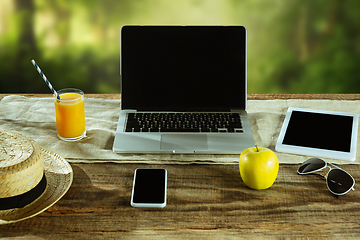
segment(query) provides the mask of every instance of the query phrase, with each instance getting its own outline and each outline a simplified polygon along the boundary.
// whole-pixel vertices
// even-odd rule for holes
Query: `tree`
[[[18,22],[17,25],[19,29],[18,30],[17,48],[15,64],[20,65],[24,58],[25,57],[29,56],[29,52],[36,52],[37,48],[36,41],[34,33],[34,20],[35,8],[33,0],[14,0],[15,7],[15,11],[17,14],[17,18]]]

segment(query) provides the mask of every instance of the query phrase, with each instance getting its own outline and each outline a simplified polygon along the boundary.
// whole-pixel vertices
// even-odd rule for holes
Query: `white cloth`
[[[58,139],[56,132],[54,103],[52,98],[29,98],[17,95],[9,95],[0,100],[0,129],[18,131],[31,137],[41,146],[56,152],[61,155],[70,162],[112,162],[133,163],[188,164],[192,163],[207,164],[233,164],[238,163],[239,155],[196,155],[144,154],[116,154],[112,152],[112,148],[120,110],[120,100],[110,100],[91,98],[85,98],[85,108],[87,137],[77,142],[65,142]],[[274,151],[277,139],[288,107],[298,107],[356,113],[360,114],[360,101],[328,100],[304,100],[292,99],[290,100],[249,100],[247,109],[255,142],[258,146],[269,148]],[[300,163],[311,157],[275,152],[278,157],[280,163]],[[357,148],[357,157],[354,162],[325,159],[333,163],[360,163],[359,142]]]

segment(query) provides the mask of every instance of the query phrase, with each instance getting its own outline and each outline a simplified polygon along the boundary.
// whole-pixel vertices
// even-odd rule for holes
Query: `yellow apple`
[[[278,172],[279,168],[279,164],[278,159],[275,153],[269,149],[255,146],[255,147],[245,149],[241,154],[239,160],[239,168],[241,177],[246,186],[250,188],[259,190],[269,188],[275,182]]]

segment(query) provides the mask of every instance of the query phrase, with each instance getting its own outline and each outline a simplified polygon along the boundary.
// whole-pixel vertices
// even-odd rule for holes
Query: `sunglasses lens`
[[[353,186],[354,182],[353,178],[347,173],[340,169],[333,169],[328,173],[327,180],[327,184],[330,190],[336,194],[341,194],[345,193],[350,190]]]
[[[311,172],[313,172],[322,168],[326,166],[326,164],[322,159],[316,158],[312,158],[302,163],[298,170],[298,173],[302,173],[303,174]]]

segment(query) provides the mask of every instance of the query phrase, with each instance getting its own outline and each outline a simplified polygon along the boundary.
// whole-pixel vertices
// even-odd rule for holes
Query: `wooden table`
[[[242,239],[291,239],[295,238],[314,239],[345,239],[349,238],[360,239],[360,191],[356,190],[337,198],[329,192],[323,179],[314,175],[302,176],[295,174],[299,165],[281,164],[277,180],[270,189],[258,191],[247,188],[241,180],[237,164],[231,165],[168,165],[122,164],[108,163],[104,164],[71,164],[74,172],[74,181],[70,189],[62,199],[46,211],[35,217],[17,223],[0,226],[0,237],[9,238],[16,237],[22,239],[113,239],[156,239],[160,238],[173,239]],[[164,168],[168,169],[168,201],[165,209],[148,209],[134,208],[130,206],[131,191],[134,170],[139,167]],[[249,95],[248,99],[302,98],[321,99],[360,99],[360,95]],[[360,178],[360,165],[351,164],[340,166],[353,176],[357,182]],[[92,97],[119,98],[119,95],[86,95]],[[0,98],[6,95],[1,94]]]

